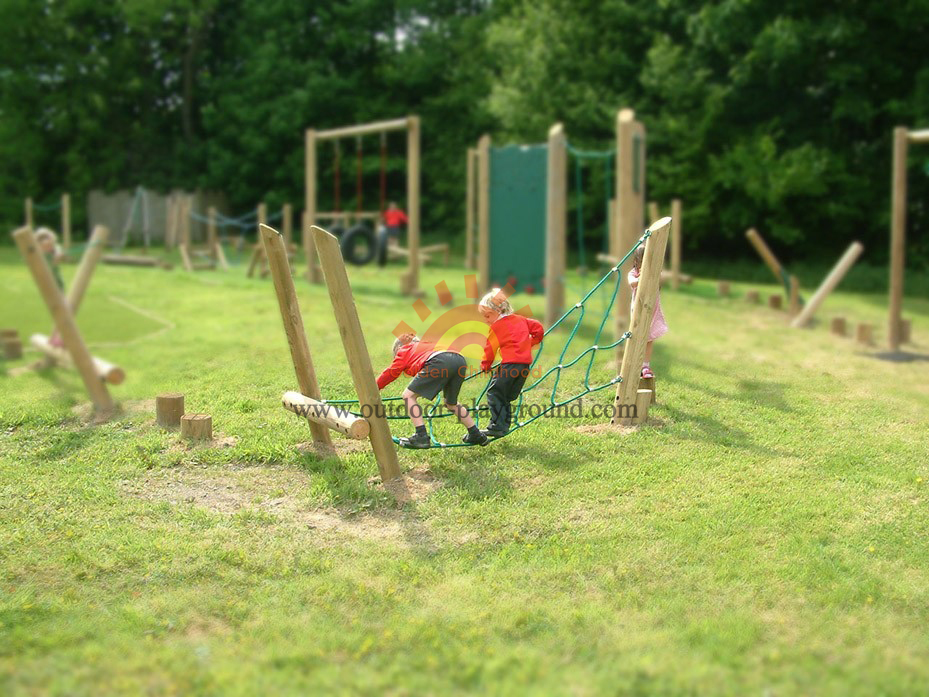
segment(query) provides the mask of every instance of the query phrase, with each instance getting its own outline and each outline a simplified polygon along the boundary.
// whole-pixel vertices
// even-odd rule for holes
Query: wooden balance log
[[[349,413],[343,408],[336,405],[330,405],[323,401],[313,399],[295,391],[287,391],[282,397],[282,405],[287,410],[304,417],[311,422],[323,425],[352,439],[359,440],[368,439],[370,432],[370,425],[366,419]]]
[[[58,364],[66,367],[73,368],[73,362],[69,353],[66,349],[51,345],[49,337],[42,334],[35,334],[30,339],[30,343],[38,350],[53,360]],[[125,381],[125,373],[122,368],[97,357],[91,356],[94,369],[98,377],[103,381],[113,385],[118,385]]]

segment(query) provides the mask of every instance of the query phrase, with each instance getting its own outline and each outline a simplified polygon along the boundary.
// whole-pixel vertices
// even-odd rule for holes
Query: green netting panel
[[[537,145],[496,147],[490,149],[490,240],[489,251],[490,281],[500,287],[513,280],[515,288],[524,290],[529,285],[541,291],[545,272],[547,145]]]

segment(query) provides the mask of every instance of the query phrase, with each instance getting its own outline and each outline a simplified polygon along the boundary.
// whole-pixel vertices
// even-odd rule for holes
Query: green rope
[[[594,393],[615,385],[621,381],[619,374],[602,384],[591,384],[591,377],[597,352],[611,350],[622,344],[632,336],[631,332],[625,332],[614,341],[603,345],[600,343],[616,302],[622,282],[621,269],[639,246],[651,236],[651,230],[646,230],[623,258],[604,275],[578,302],[565,312],[545,332],[544,337],[529,368],[531,374],[539,363],[549,344],[546,340],[553,332],[575,315],[573,326],[568,337],[557,358],[557,362],[546,370],[540,377],[524,387],[513,411],[513,425],[508,435],[532,423],[554,410],[565,406],[589,394]],[[593,344],[568,361],[568,352],[580,329],[586,314],[586,304],[597,291],[610,280],[614,279],[609,302],[600,320]],[[424,410],[424,418],[428,424],[428,432],[433,445],[440,448],[473,447],[464,443],[442,443],[435,435],[435,420],[456,416],[451,412],[445,411],[440,396]],[[525,395],[540,387],[549,376],[554,376],[547,404],[539,413],[521,421]],[[586,363],[582,391],[560,400],[556,396],[563,372],[583,362]],[[490,409],[483,403],[490,384],[489,378],[476,399],[475,419],[479,423],[481,413]],[[326,400],[329,405],[351,405],[360,403],[356,400]],[[402,397],[387,397],[382,402],[399,402]],[[388,416],[389,420],[407,420],[408,416]],[[465,382],[478,378],[480,374],[467,376]],[[491,375],[500,364],[496,364],[490,370]],[[363,416],[357,412],[350,412],[357,416]],[[399,438],[393,438],[395,443],[399,443]]]

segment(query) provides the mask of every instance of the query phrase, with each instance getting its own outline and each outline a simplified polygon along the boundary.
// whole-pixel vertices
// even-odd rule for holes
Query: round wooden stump
[[[0,340],[6,340],[13,339],[20,340],[19,331],[16,329],[0,329]]]
[[[654,404],[657,400],[657,396],[655,378],[641,378],[639,388],[641,390],[647,390],[651,391],[651,404]]]
[[[759,291],[755,290],[748,290],[745,295],[746,302],[750,304],[760,304],[760,295]]]
[[[844,317],[834,317],[831,321],[831,333],[835,335],[845,337],[847,333],[846,321]]]
[[[873,327],[871,324],[861,323],[857,326],[856,338],[859,344],[869,345],[873,343]]]
[[[184,395],[181,393],[166,393],[156,396],[156,418],[157,424],[163,428],[173,429],[179,427],[181,423],[181,419],[184,414]]]
[[[900,339],[901,343],[911,343],[911,320],[907,319],[901,319],[900,324]]]
[[[181,417],[181,436],[196,441],[207,441],[212,440],[212,419],[210,415],[204,414],[187,414]]]
[[[3,354],[5,359],[10,360],[15,360],[22,357],[23,353],[21,340],[17,338],[5,338],[3,341]]]
[[[768,304],[770,308],[775,309],[782,309],[782,296],[778,295],[771,295],[768,299]]]
[[[729,282],[721,281],[717,285],[717,290],[719,297],[729,297],[730,293],[730,286]]]

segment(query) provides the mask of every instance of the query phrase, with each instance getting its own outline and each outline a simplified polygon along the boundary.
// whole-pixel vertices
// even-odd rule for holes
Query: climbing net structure
[[[530,367],[530,382],[522,391],[513,410],[513,424],[508,434],[527,426],[556,410],[563,408],[589,394],[614,386],[622,380],[618,373],[605,382],[595,382],[592,377],[596,355],[601,351],[614,349],[632,336],[631,332],[625,332],[609,343],[601,344],[608,323],[613,316],[613,311],[623,279],[621,269],[639,246],[651,236],[650,230],[646,230],[624,257],[617,263],[577,302],[549,327]],[[572,346],[577,342],[587,311],[588,304],[596,293],[603,288],[608,295],[608,302],[597,322],[592,344],[572,354]],[[440,395],[422,411],[433,446],[443,448],[472,446],[462,442],[447,443],[439,439],[436,433],[436,421],[456,416],[445,409]],[[584,372],[579,388],[566,396],[557,394],[564,373],[575,368],[583,368]],[[562,327],[571,329],[554,362],[543,361],[543,356],[551,356],[553,351],[548,351],[555,331]],[[488,378],[475,400],[473,414],[477,423],[488,410],[485,399],[490,383]],[[544,395],[542,404],[527,415],[527,394],[538,392]],[[359,404],[358,400],[326,400],[329,405],[341,405],[356,416],[363,416],[351,408]],[[387,408],[387,419],[394,420],[407,420],[407,414],[393,414],[395,410]],[[400,397],[383,398],[384,403],[401,401]],[[483,377],[482,373],[466,377],[466,382]],[[399,438],[393,437],[395,444],[400,442]],[[490,370],[491,376],[497,366]]]

